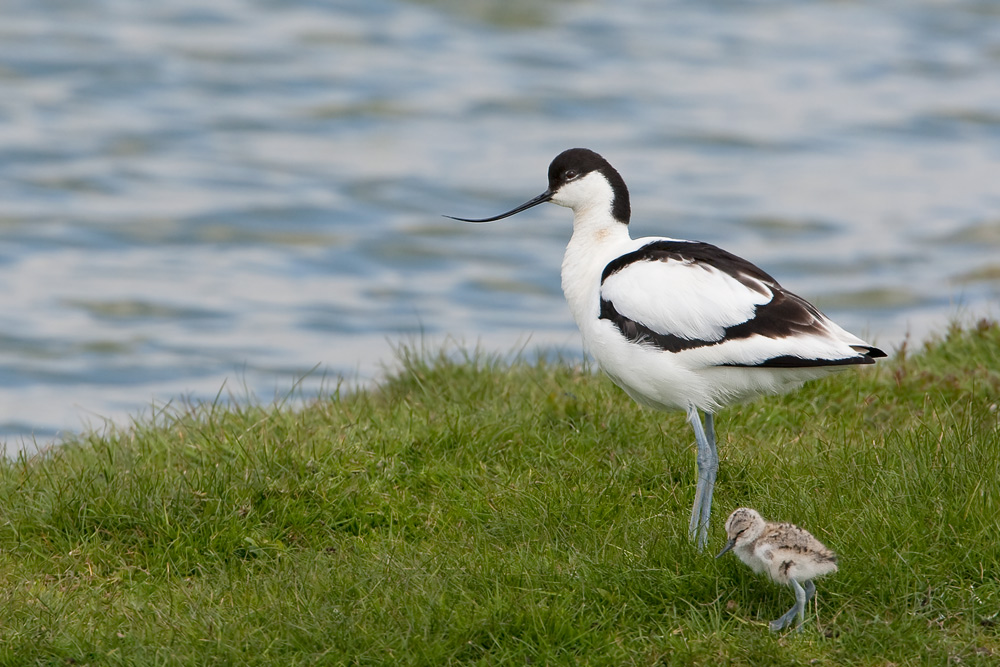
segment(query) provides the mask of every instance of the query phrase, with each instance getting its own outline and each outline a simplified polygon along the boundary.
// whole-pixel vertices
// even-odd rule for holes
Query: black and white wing
[[[610,262],[603,271],[600,292],[600,318],[611,321],[627,340],[677,354],[697,350],[711,366],[794,368],[875,363],[873,359],[886,356],[884,352],[842,329],[804,299],[784,290],[771,276],[746,260],[710,244],[659,238]]]

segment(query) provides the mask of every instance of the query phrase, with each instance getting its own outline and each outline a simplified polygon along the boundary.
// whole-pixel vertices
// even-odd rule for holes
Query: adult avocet
[[[778,394],[847,366],[872,363],[886,353],[842,329],[804,299],[783,289],[770,275],[746,260],[708,243],[660,237],[633,239],[629,236],[630,202],[627,186],[617,171],[599,153],[576,147],[559,154],[549,165],[547,191],[506,213],[483,219],[453,218],[468,222],[489,222],[502,219],[547,201],[573,209],[575,225],[562,262],[562,287],[586,349],[615,383],[640,404],[654,408],[685,410],[696,436],[698,479],[689,530],[699,549],[705,547],[718,462],[714,430],[714,413],[725,406],[769,394]],[[698,410],[705,413],[704,428]]]

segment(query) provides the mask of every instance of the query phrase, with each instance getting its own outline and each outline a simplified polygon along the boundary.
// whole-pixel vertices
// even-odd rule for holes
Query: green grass
[[[84,436],[40,456],[0,463],[0,664],[313,664],[902,665],[997,664],[1000,649],[1000,326],[982,322],[860,372],[847,372],[789,395],[728,409],[717,419],[721,460],[709,553],[696,553],[685,533],[695,485],[693,438],[682,414],[642,411],[604,377],[570,365],[402,351],[402,370],[373,391],[335,394],[301,409],[196,404],[114,433]],[[840,572],[821,581],[803,633],[772,635],[765,624],[792,606],[792,594],[753,574],[733,557],[711,557],[722,545],[721,522],[741,504],[806,527],[840,555]]]

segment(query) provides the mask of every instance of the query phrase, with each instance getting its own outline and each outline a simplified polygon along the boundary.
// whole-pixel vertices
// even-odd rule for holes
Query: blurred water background
[[[633,235],[660,234],[715,242],[757,263],[847,327],[889,349],[945,328],[950,318],[995,315],[1000,285],[1000,4],[991,0],[839,2],[669,2],[662,0],[213,0],[0,0],[0,437],[10,452],[58,441],[60,435],[148,414],[152,406],[233,395],[267,402],[295,388],[306,397],[341,376],[360,383],[378,377],[399,342],[454,338],[498,352],[545,346],[579,358],[580,341],[560,290],[558,265],[571,229],[571,212],[549,205],[496,225],[474,226],[443,219],[440,214],[479,217],[507,210],[546,189],[546,165],[561,149],[585,145],[606,155],[632,189]]]

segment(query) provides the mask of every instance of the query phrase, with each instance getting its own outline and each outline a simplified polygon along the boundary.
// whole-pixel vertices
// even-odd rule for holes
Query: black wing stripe
[[[746,338],[759,332],[750,331],[747,325],[755,321],[754,319],[727,329],[724,337],[716,341],[683,338],[675,335],[657,332],[644,325],[619,314],[610,301],[602,299],[600,318],[610,320],[625,338],[632,343],[647,344],[665,351],[675,353],[687,350],[716,345],[739,338]],[[804,358],[791,355],[783,355],[766,359],[754,364],[725,363],[719,366],[736,367],[785,368],[802,368],[828,366],[873,364],[875,358],[887,356],[879,348],[869,347],[863,355],[837,359]],[[744,335],[736,335],[735,330],[741,328]]]
[[[717,344],[722,341],[709,341],[697,339],[687,339],[671,334],[657,332],[644,325],[618,313],[611,301],[602,298],[599,319],[610,320],[627,340],[633,343],[650,344],[660,349],[670,352],[678,352],[689,349]]]
[[[754,315],[745,321],[725,328],[723,336],[717,340],[689,339],[669,333],[659,332],[618,312],[611,300],[601,298],[599,318],[611,321],[629,342],[651,345],[670,353],[721,344],[728,341],[749,338],[756,335],[776,339],[800,335],[822,335],[828,333],[822,313],[806,300],[782,289],[771,276],[753,264],[714,245],[698,242],[659,240],[647,244],[610,262],[603,271],[601,282],[632,264],[643,261],[688,261],[716,268],[737,280],[747,288],[773,297],[767,303],[756,306]],[[874,363],[874,359],[887,356],[884,351],[874,347],[866,346],[859,350],[860,355],[837,359],[804,358],[793,355],[783,355],[767,359],[755,364],[721,364],[736,367],[805,368],[810,367],[867,364]]]
[[[751,368],[805,368],[829,366],[863,365],[876,363],[874,357],[882,356],[877,354],[866,354],[862,356],[851,357],[836,359],[826,359],[804,358],[791,355],[783,355],[770,358],[754,364],[745,364],[733,363],[719,364],[719,366],[726,367]],[[882,352],[876,348],[872,348],[876,352]]]
[[[780,286],[770,275],[748,261],[713,245],[701,242],[658,240],[647,244],[632,252],[621,256],[607,264],[602,273],[601,284],[609,277],[634,263],[645,261],[692,261],[707,267],[713,267],[732,277],[748,288],[766,295],[768,291],[759,283],[767,283],[769,287],[780,290]]]
[[[626,338],[632,342],[649,342],[665,350],[673,352],[704,346],[713,345],[732,340],[749,338],[756,335],[776,339],[805,334],[817,335],[827,333],[823,323],[824,317],[810,304],[796,295],[782,291],[777,291],[770,302],[756,306],[754,315],[746,321],[726,328],[722,337],[716,340],[687,339],[668,333],[659,332],[618,312],[613,303],[605,298],[601,299],[600,318],[612,321]]]

